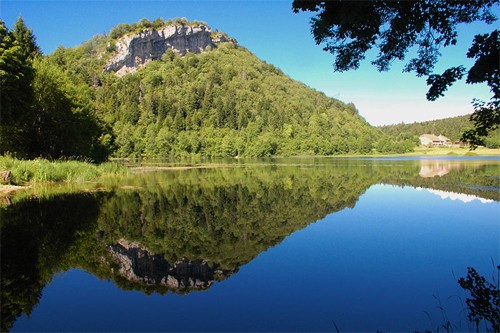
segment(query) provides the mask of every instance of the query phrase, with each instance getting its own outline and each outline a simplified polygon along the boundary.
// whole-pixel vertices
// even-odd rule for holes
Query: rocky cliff
[[[183,25],[174,24],[165,26],[160,29],[146,29],[141,32],[133,34],[129,34],[119,39],[114,45],[114,51],[110,59],[108,60],[104,70],[107,71],[114,71],[119,76],[136,71],[138,67],[142,66],[152,60],[160,59],[165,52],[170,49],[179,54],[183,55],[189,52],[200,53],[207,49],[207,47],[214,47],[216,44],[226,42],[236,42],[232,39],[228,38],[222,33],[212,33],[209,27],[204,25],[187,26]]]
[[[210,287],[216,279],[220,280],[225,278],[229,272],[218,268],[217,265],[211,265],[207,262],[203,260],[191,260],[184,258],[171,264],[162,256],[154,253],[143,247],[138,243],[120,239],[117,244],[108,245],[108,250],[115,263],[118,264],[118,274],[130,281],[150,285],[161,285],[173,290],[202,290]]]

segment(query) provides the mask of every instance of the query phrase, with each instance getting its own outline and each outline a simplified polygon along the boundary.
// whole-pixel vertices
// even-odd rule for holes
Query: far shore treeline
[[[381,126],[379,128],[385,133],[395,138],[410,137],[418,137],[423,134],[429,134],[444,135],[450,139],[452,143],[460,141],[464,132],[471,130],[474,126],[470,119],[470,115],[464,115],[442,119],[404,124],[405,123]],[[500,128],[491,132],[492,133],[483,139],[484,146],[488,148],[500,148]]]
[[[42,55],[33,33],[20,17],[10,30],[0,20],[0,77],[1,103],[0,154],[25,159],[41,157],[50,159],[75,158],[100,162],[112,157],[164,157],[171,156],[247,157],[389,153],[403,153],[412,151],[419,142],[416,133],[393,135],[369,124],[359,115],[355,106],[326,96],[288,77],[279,69],[260,60],[248,50],[232,41],[209,48],[200,54],[187,53],[184,57],[168,50],[161,59],[152,61],[136,72],[119,77],[112,72],[103,72],[106,61],[113,55],[115,42],[124,35],[169,24],[190,24],[184,21],[143,20],[132,25],[120,25],[108,35],[98,35],[78,47],[70,48],[59,47],[51,55]]]

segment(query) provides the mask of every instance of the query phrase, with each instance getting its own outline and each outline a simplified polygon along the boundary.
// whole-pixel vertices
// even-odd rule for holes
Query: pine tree
[[[32,30],[27,27],[22,17],[19,17],[15,24],[13,29],[12,34],[18,44],[21,48],[23,54],[27,59],[32,60],[36,57],[42,55],[41,51],[39,47],[36,43],[36,38],[33,33]]]
[[[29,137],[27,133],[32,122],[32,116],[30,107],[33,100],[33,93],[32,84],[34,76],[34,72],[31,61],[28,55],[33,51],[34,39],[31,39],[32,43],[19,43],[15,36],[25,36],[25,31],[20,23],[18,29],[10,32],[6,27],[4,22],[0,20],[0,92],[0,105],[1,109],[0,118],[0,153],[10,152],[25,158],[28,154]],[[32,45],[30,51],[23,49],[23,46]]]

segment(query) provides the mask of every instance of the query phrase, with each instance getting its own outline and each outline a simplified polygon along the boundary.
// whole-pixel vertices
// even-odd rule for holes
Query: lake
[[[1,208],[1,263],[2,331],[378,331],[442,331],[448,322],[454,331],[469,331],[465,301],[467,295],[457,282],[472,266],[489,281],[500,261],[500,157],[436,158],[347,159],[319,158],[252,160],[234,160],[208,168],[137,173],[125,179],[87,185],[84,190],[70,186],[5,200]]]

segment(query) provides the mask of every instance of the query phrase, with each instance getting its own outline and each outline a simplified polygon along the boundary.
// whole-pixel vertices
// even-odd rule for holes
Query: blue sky
[[[366,59],[359,70],[342,73],[332,72],[333,57],[313,42],[309,25],[310,13],[294,14],[291,9],[292,0],[257,1],[253,0],[229,1],[188,0],[178,1],[127,1],[111,0],[91,1],[87,0],[45,1],[12,1],[0,0],[0,17],[10,28],[21,14],[29,27],[33,30],[44,53],[49,55],[58,46],[70,47],[78,45],[95,35],[109,32],[112,27],[120,23],[133,23],[143,18],[154,19],[160,17],[165,19],[179,17],[206,22],[211,28],[224,31],[263,60],[278,67],[291,77],[344,102],[353,102],[363,117],[373,125],[430,120],[472,113],[472,98],[490,99],[490,93],[487,85],[467,85],[461,82],[454,85],[444,97],[435,102],[428,102],[425,98],[426,89],[425,78],[416,78],[414,74],[402,73],[402,64],[396,62],[389,72],[379,73]],[[465,55],[474,35],[487,32],[496,26],[476,25],[461,27],[458,45],[444,51],[438,70],[461,64],[470,64]]]

